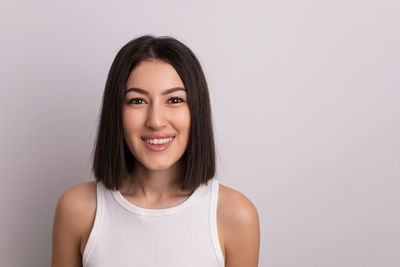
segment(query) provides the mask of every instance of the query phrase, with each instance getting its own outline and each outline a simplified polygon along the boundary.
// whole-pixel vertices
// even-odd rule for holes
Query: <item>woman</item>
[[[52,267],[86,266],[90,267],[111,266],[194,266],[211,267],[215,266],[250,267],[258,265],[260,235],[258,214],[254,205],[243,194],[219,183],[215,176],[215,154],[208,87],[200,64],[191,50],[182,43],[171,37],[156,37],[147,35],[128,42],[118,53],[110,69],[105,88],[92,168],[96,181],[82,183],[67,190],[59,199],[55,213],[53,226]]]

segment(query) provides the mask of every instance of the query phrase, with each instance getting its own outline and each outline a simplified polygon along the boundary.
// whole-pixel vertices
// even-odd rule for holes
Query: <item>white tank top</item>
[[[169,267],[224,267],[224,260],[218,237],[216,212],[217,207],[219,182],[215,177],[206,184],[202,184],[183,202],[173,207],[162,209],[148,209],[137,206],[125,199],[119,190],[108,190],[102,182],[97,182],[97,203],[95,219],[88,241],[83,254],[83,267]]]

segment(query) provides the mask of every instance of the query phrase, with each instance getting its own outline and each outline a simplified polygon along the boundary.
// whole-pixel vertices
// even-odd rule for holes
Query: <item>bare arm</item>
[[[257,210],[253,203],[241,193],[232,189],[228,189],[223,201],[221,211],[221,220],[223,224],[223,235],[225,239],[225,246],[226,256],[225,267],[257,267],[258,265],[260,245],[260,233],[259,218]]]
[[[51,267],[82,267],[82,257],[80,251],[80,235],[82,226],[81,226],[79,217],[84,210],[83,206],[79,201],[79,189],[77,186],[68,190],[62,195],[58,201],[54,217],[52,239],[52,254]]]

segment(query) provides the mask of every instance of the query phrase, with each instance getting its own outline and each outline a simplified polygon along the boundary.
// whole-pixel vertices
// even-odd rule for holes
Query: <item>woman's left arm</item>
[[[258,265],[260,245],[260,226],[258,213],[256,208],[252,202],[245,196],[241,193],[228,187],[224,187],[220,204],[220,213],[219,217],[222,226],[221,229],[225,245],[225,251],[226,255],[225,264],[226,267],[257,267]]]

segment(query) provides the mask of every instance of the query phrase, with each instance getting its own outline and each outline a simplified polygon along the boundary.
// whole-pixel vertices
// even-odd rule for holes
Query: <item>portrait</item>
[[[399,228],[400,126],[399,35],[400,7],[397,1],[242,1],[81,1],[22,1],[3,1],[0,5],[0,83],[1,155],[0,176],[3,184],[0,188],[1,233],[0,266],[100,267],[104,266],[211,267],[261,267],[276,266],[285,267],[400,266],[398,254],[400,232]]]

